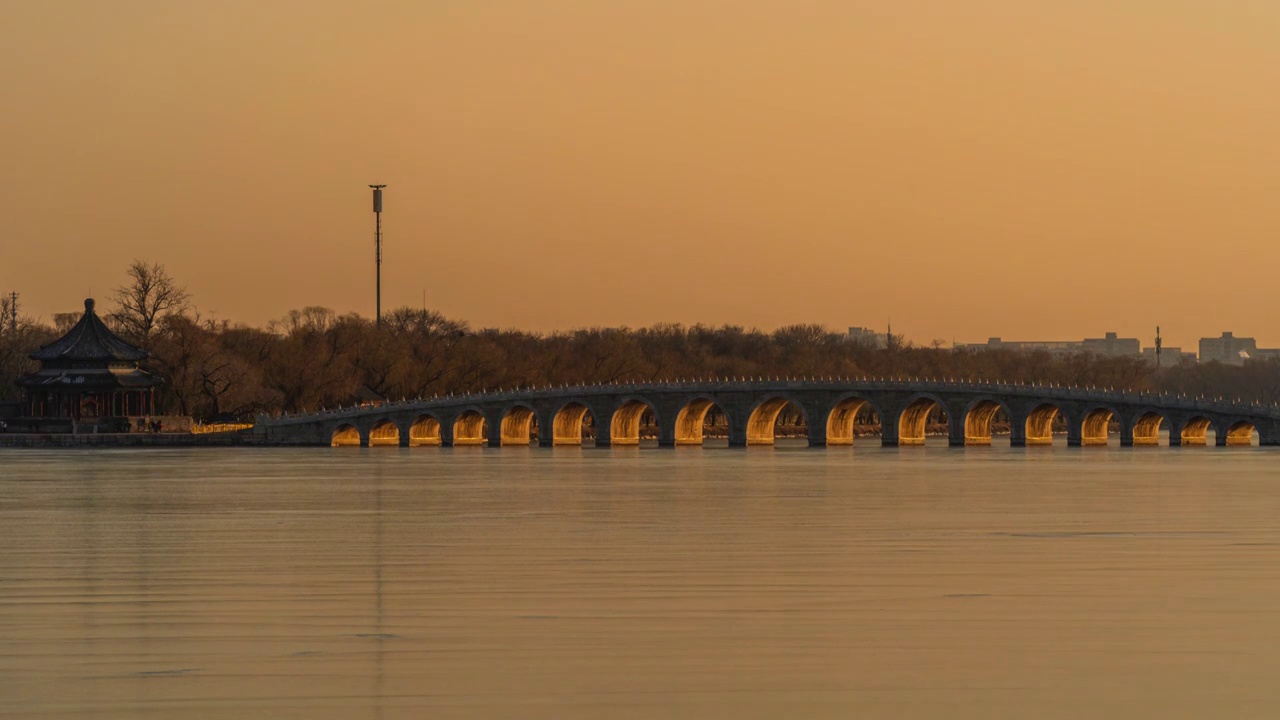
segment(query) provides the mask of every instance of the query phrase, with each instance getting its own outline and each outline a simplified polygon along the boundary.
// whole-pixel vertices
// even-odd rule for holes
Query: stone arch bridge
[[[259,417],[252,432],[259,443],[282,445],[445,445],[529,445],[535,437],[541,446],[581,444],[587,426],[597,446],[638,445],[642,435],[655,436],[660,446],[701,445],[707,416],[715,415],[731,446],[772,445],[780,413],[802,418],[810,446],[852,445],[856,431],[879,428],[880,442],[887,446],[924,444],[927,429],[945,430],[950,446],[991,445],[993,428],[1008,432],[1012,446],[1050,445],[1054,432],[1065,432],[1068,446],[1107,445],[1109,434],[1118,431],[1120,446],[1158,445],[1161,428],[1168,431],[1169,445],[1205,445],[1211,431],[1218,446],[1250,445],[1255,433],[1260,445],[1280,445],[1280,411],[1275,407],[1193,399],[1179,396],[1045,385],[878,379],[749,379],[590,385],[489,392],[356,407],[293,416]]]

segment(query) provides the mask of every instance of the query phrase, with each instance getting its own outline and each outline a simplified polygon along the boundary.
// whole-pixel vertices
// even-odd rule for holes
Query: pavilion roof
[[[102,361],[138,361],[146,359],[149,355],[146,351],[129,344],[115,335],[98,317],[94,309],[94,299],[85,299],[85,313],[78,323],[63,337],[41,348],[30,355],[32,359],[43,361],[61,360]]]

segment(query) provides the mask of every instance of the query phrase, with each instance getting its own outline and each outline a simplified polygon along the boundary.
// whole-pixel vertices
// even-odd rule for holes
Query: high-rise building
[[[1256,354],[1258,350],[1255,338],[1235,337],[1232,332],[1223,332],[1219,338],[1202,338],[1199,342],[1199,357],[1201,362],[1217,361],[1227,364],[1242,364]]]
[[[872,329],[861,327],[849,327],[848,332],[848,336],[849,340],[875,348],[883,348],[887,347],[888,341],[888,337],[887,333],[878,333]]]

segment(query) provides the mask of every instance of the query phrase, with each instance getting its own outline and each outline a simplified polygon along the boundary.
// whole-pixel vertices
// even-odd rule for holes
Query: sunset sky
[[[552,329],[678,322],[774,327],[801,322],[892,327],[917,342],[1093,338],[1110,329],[1149,343],[1159,323],[1168,343],[1194,349],[1196,338],[1228,330],[1280,346],[1280,3],[1273,0],[1077,0],[1053,3],[1022,0],[534,0],[0,1],[0,291],[17,290],[33,316],[77,309],[89,293],[105,299],[133,257],[160,262],[188,286],[202,312],[258,325],[306,304],[373,313],[373,220],[367,183],[386,183],[384,307],[422,303],[476,325]]]

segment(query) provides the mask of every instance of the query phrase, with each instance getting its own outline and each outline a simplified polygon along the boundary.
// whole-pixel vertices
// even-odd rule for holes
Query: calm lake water
[[[25,718],[1276,718],[1280,712],[1280,456],[1274,449],[877,448],[872,441],[852,449],[420,448],[48,452],[0,450],[0,717]]]

